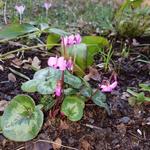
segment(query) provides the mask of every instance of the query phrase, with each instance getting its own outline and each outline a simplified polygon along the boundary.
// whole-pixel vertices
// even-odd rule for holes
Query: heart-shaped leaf
[[[52,79],[49,81],[44,81],[40,84],[37,86],[37,91],[41,94],[53,94],[55,90],[57,82],[58,81]]]
[[[59,42],[60,38],[60,36],[56,34],[49,34],[47,38],[47,48],[50,49],[54,47],[55,45],[56,47],[55,43],[56,44]]]
[[[92,101],[97,105],[106,109],[108,113],[109,115],[110,113],[110,111],[108,105],[106,101],[106,97],[105,94],[103,94],[99,89],[92,97]]]
[[[62,112],[67,116],[69,120],[73,121],[77,121],[81,119],[83,115],[83,111],[85,106],[84,101],[81,97],[73,96],[69,96],[65,98],[62,104],[61,108],[61,112]]]
[[[2,117],[1,122],[2,131],[5,137],[6,137],[11,140],[16,141],[27,141],[32,139],[36,137],[42,126],[43,122],[43,114],[41,110],[39,110],[39,108],[35,106],[35,104],[32,98],[28,96],[24,95],[19,95],[15,97],[14,97],[7,107],[6,108]]]
[[[61,36],[65,36],[69,35],[69,33],[64,31],[64,30],[59,29],[55,28],[52,28],[48,30],[49,33],[53,33]]]
[[[78,91],[76,89],[70,88],[66,88],[68,89],[64,89],[64,94],[67,96],[71,95],[75,95]]]
[[[67,48],[67,54],[73,58],[75,58],[75,61],[76,65],[79,65],[77,66],[83,70],[87,67],[87,48],[86,44],[78,44]]]
[[[80,94],[85,97],[88,98],[90,98],[92,95],[92,89],[87,87],[83,87],[80,91]]]
[[[46,95],[42,97],[40,101],[40,104],[42,104],[44,108],[45,111],[47,111],[53,107],[55,105],[56,101],[56,99],[55,101],[51,95]]]
[[[82,86],[82,82],[81,79],[71,74],[70,72],[66,71],[65,70],[64,77],[64,82],[68,84],[77,89],[78,89]]]
[[[96,53],[99,52],[100,49],[104,47],[109,45],[109,41],[105,38],[100,36],[84,36],[82,42],[88,45],[87,48],[87,52],[88,50],[87,55],[88,53],[87,58],[87,64],[88,66],[93,64],[94,58],[93,58]]]
[[[55,69],[51,67],[47,67],[47,68],[42,69],[36,72],[34,75],[33,79],[44,80],[49,80],[47,79],[55,80],[59,80],[61,77],[62,72],[59,70]]]
[[[30,80],[22,84],[21,89],[26,92],[36,92],[37,91],[37,87],[41,82],[42,84],[43,80],[39,80],[33,79],[35,80]]]
[[[0,31],[0,39],[8,39],[17,38],[19,36],[29,33],[34,32],[39,30],[39,29],[29,24],[12,24],[10,25],[5,27],[1,30]]]

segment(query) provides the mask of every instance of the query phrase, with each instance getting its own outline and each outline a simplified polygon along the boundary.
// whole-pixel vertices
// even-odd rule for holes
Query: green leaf
[[[41,103],[44,107],[44,110],[47,111],[52,108],[55,104],[56,102],[53,98],[53,97],[49,95],[46,95],[42,97],[40,101],[40,105]]]
[[[0,8],[2,8],[4,4],[5,3],[1,0],[0,1]]]
[[[144,102],[145,101],[145,97],[144,92],[140,92],[139,94],[138,92],[136,97],[138,102]]]
[[[87,49],[88,51],[87,60],[87,64],[88,66],[93,64],[94,58],[93,58],[96,53],[99,52],[100,49],[106,47],[104,46],[109,46],[109,42],[106,38],[99,36],[84,36],[82,42],[88,45]]]
[[[127,89],[127,92],[136,97],[138,96],[138,93],[135,92],[130,89]]]
[[[47,48],[50,49],[54,47],[55,45],[56,47],[55,43],[56,44],[59,42],[60,38],[60,36],[56,34],[49,34],[47,38]],[[54,44],[54,45],[53,46],[53,44]]]
[[[92,89],[88,87],[84,87],[80,90],[80,94],[85,97],[88,98],[90,98],[92,95]]]
[[[53,94],[55,90],[57,82],[56,80],[52,80],[52,79],[49,81],[44,81],[40,84],[37,86],[37,91],[41,94]]]
[[[1,122],[2,130],[5,137],[11,140],[16,141],[28,141],[36,137],[42,126],[43,122],[43,115],[42,111],[35,107],[35,104],[32,98],[28,96],[24,95],[19,95],[15,97],[12,100],[6,108],[2,117]]]
[[[83,112],[85,105],[83,101],[80,97],[74,96],[69,96],[65,98],[62,104],[61,108],[61,112],[62,112],[67,116],[69,120],[73,121],[77,121],[81,119],[83,115]]]
[[[138,7],[140,7],[143,1],[144,0],[127,0],[130,1],[131,6],[135,8]]]
[[[150,92],[150,84],[140,84],[138,85],[142,88],[140,89],[144,91]]]
[[[75,95],[77,92],[78,91],[72,88],[66,88],[68,89],[64,89],[64,94],[67,96],[71,95]]]
[[[110,113],[110,111],[108,105],[106,101],[106,97],[105,94],[103,94],[100,90],[96,92],[92,97],[92,101],[97,105],[106,109],[108,113],[109,115]]]
[[[48,30],[49,33],[53,33],[61,36],[65,36],[69,35],[69,33],[64,31],[64,30],[59,29],[55,28],[52,28]]]
[[[33,32],[38,31],[39,29],[29,24],[12,24],[10,25],[5,27],[1,30],[0,31],[0,39],[8,39],[17,38],[19,36]]]
[[[30,80],[22,84],[21,89],[26,92],[36,92],[37,91],[37,87],[41,82],[42,84],[43,80],[39,80],[33,79],[35,80]]]
[[[66,71],[64,73],[64,82],[70,85],[74,88],[78,89],[82,86],[82,82],[81,79],[71,74],[70,72]]]
[[[40,26],[40,30],[43,31],[49,28],[49,25],[46,23],[40,23],[39,26]]]
[[[67,48],[67,54],[73,58],[75,58],[75,63],[78,67],[84,71],[86,69],[87,65],[87,48],[86,44],[77,44],[79,45],[75,45]]]
[[[49,80],[47,79],[55,80],[59,80],[61,77],[62,72],[59,70],[55,69],[51,67],[47,67],[47,68],[42,69],[36,72],[34,75],[33,79],[44,80]]]

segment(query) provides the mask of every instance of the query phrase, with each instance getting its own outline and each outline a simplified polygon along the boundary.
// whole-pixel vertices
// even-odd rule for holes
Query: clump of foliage
[[[135,92],[130,89],[129,89],[126,91],[132,95],[133,96],[129,98],[129,102],[131,106],[132,104],[132,106],[136,104],[136,103],[139,104],[146,102],[150,102],[150,85],[148,84],[139,84],[140,88],[140,91],[142,92]]]
[[[115,20],[115,24],[117,32],[122,36],[130,38],[135,37],[143,36],[148,34],[150,26],[150,8],[148,7],[140,7],[142,2],[142,0],[137,0],[133,1],[129,0],[126,0],[122,5],[118,11],[116,13]]]
[[[18,95],[13,99],[4,112],[3,116],[1,118],[1,123],[2,133],[9,139],[16,141],[27,141],[33,138],[37,135],[40,130],[43,123],[43,114],[40,109],[42,108],[47,111],[50,110],[53,117],[57,114],[64,114],[69,120],[73,121],[77,121],[82,118],[84,113],[85,103],[90,100],[94,102],[97,105],[106,109],[109,114],[109,108],[107,104],[105,94],[101,92],[100,88],[94,89],[82,78],[85,73],[84,72],[87,67],[93,64],[94,59],[94,55],[101,49],[109,45],[108,40],[103,37],[97,36],[84,36],[81,40],[81,36],[78,34],[70,34],[64,31],[59,29],[51,28],[47,25],[40,25],[40,27],[29,24],[13,24],[3,29],[0,36],[1,42],[3,42],[23,36],[27,37],[31,34],[36,36],[32,36],[37,38],[40,37],[43,32],[48,33],[47,42],[45,46],[49,51],[55,45],[61,46],[60,52],[62,56],[50,57],[48,61],[49,67],[38,70],[34,75],[33,79],[23,83],[21,88],[24,92],[33,93],[37,92],[42,95],[41,101],[39,100],[42,105],[35,106],[34,102],[32,98],[26,95]],[[109,88],[109,85],[102,85],[105,89]],[[21,136],[20,136],[22,128],[26,128]],[[1,60],[7,55],[1,55]],[[106,90],[111,92],[115,87],[111,87],[111,90]],[[15,111],[14,107],[18,107]],[[34,126],[36,122],[37,126]],[[61,44],[58,43],[61,41]]]

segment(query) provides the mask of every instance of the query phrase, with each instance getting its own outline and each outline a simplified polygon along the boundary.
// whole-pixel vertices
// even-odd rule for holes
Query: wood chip
[[[40,65],[41,63],[41,62],[38,57],[35,56],[32,61],[32,67],[36,69],[37,70],[38,70],[42,67]]]
[[[13,73],[9,73],[8,76],[8,80],[14,82],[16,82],[16,78],[14,74]]]
[[[0,103],[0,112],[3,112],[8,104],[8,101],[4,100],[1,100]]]
[[[59,138],[58,138],[54,141],[53,145],[52,145],[54,150],[56,150],[60,149],[62,144],[62,140]]]

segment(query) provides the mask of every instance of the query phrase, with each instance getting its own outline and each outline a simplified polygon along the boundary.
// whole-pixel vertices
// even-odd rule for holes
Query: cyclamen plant
[[[25,8],[25,5],[21,4],[22,5],[16,5],[15,8],[19,14],[20,24],[22,23],[22,16],[24,12]]]
[[[44,5],[46,12],[46,19],[48,16],[48,11],[52,5],[50,1],[46,0],[44,3]]]
[[[80,67],[84,70],[85,67],[84,64],[87,60],[86,54],[87,52],[87,48],[85,43],[81,43],[82,39],[79,34],[62,37],[62,56],[50,57],[48,60],[48,67],[39,70],[34,74],[33,79],[23,83],[21,87],[24,92],[32,93],[37,92],[41,94],[40,104],[36,106],[34,100],[30,96],[26,95],[18,95],[12,99],[9,105],[5,110],[3,115],[0,119],[0,127],[4,136],[11,140],[18,141],[27,141],[32,139],[36,137],[42,126],[43,122],[43,113],[41,109],[46,111],[50,111],[51,117],[55,117],[57,115],[62,115],[62,114],[72,121],[77,121],[82,118],[84,113],[85,103],[90,100],[94,102],[97,105],[106,109],[108,113],[110,113],[109,108],[106,101],[106,96],[102,92],[110,92],[115,89],[115,84],[110,80],[106,84],[102,82],[102,85],[96,89],[92,89],[88,82],[84,80],[81,76],[74,75],[76,70],[76,65],[79,65],[78,68]],[[26,130],[22,130],[23,127]],[[114,81],[117,82],[117,80]]]
[[[72,46],[76,44],[80,44],[82,40],[81,36],[79,35],[81,34],[75,34],[77,35],[73,35],[67,36],[62,38],[62,45],[67,46],[65,47],[69,46]]]
[[[48,97],[46,101],[54,101],[53,102],[49,102],[53,105],[49,106],[51,107],[54,115],[58,109],[59,107],[60,109],[60,113],[62,113],[66,116],[72,121],[77,121],[81,119],[83,115],[83,111],[85,106],[85,102],[89,100],[91,100],[96,104],[100,106],[105,108],[109,113],[109,109],[108,106],[106,102],[106,97],[99,89],[95,92],[91,87],[85,80],[74,75],[73,74],[74,62],[72,57],[67,55],[66,56],[54,57],[50,57],[48,60],[48,65],[49,67],[40,70],[36,72],[32,80],[25,82],[22,86],[22,90],[28,92],[38,92],[43,95]],[[81,36],[78,34],[74,35],[72,35],[64,37],[62,37],[62,42],[61,42],[64,48],[63,50],[66,51],[68,46],[73,46],[77,44],[80,44],[81,40]]]

